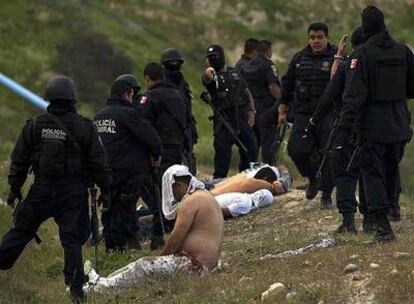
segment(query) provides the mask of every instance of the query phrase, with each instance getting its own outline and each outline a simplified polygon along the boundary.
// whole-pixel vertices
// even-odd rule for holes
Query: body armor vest
[[[295,93],[296,101],[302,103],[311,103],[316,105],[320,97],[324,91],[326,86],[330,79],[330,75],[331,67],[333,62],[333,58],[319,58],[303,57],[296,66],[296,88]]]
[[[406,50],[402,45],[396,44],[389,48],[380,48],[370,43],[369,47],[363,47],[361,50],[364,57],[367,63],[368,91],[367,102],[374,104],[380,104],[401,102],[406,100],[406,81],[407,69]]]
[[[242,74],[248,85],[248,87],[255,101],[260,101],[264,99],[271,98],[273,97],[269,93],[268,86],[266,80],[266,72],[272,63],[268,60],[263,60],[260,65],[255,65],[247,64],[243,66],[242,70]]]
[[[236,70],[232,68],[228,68],[227,71],[217,73],[217,76],[215,80],[217,88],[217,99],[215,100],[216,106],[223,109],[227,109],[236,107],[243,107],[247,106],[248,101],[246,96],[245,87],[240,76]]]
[[[35,175],[35,179],[45,182],[49,182],[54,183],[63,178],[66,180],[82,180],[84,176],[83,160],[82,155],[81,146],[80,142],[76,142],[77,147],[69,138],[70,135],[75,141],[79,140],[79,135],[77,136],[76,131],[80,131],[84,125],[79,123],[79,119],[73,119],[72,115],[76,115],[71,113],[58,117],[67,130],[63,130],[59,125],[50,118],[49,114],[43,114],[33,119],[32,124],[33,141],[35,152],[32,166]],[[67,131],[70,132],[69,137]]]

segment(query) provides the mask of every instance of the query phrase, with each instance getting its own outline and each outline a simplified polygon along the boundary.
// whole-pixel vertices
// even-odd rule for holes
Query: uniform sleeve
[[[407,47],[407,93],[407,98],[414,98],[414,56],[412,50]]]
[[[278,86],[282,85],[280,83],[279,74],[275,65],[272,63],[268,68],[266,72],[266,80],[268,85],[277,84]]]
[[[297,56],[295,56],[290,63],[288,69],[287,73],[282,77],[282,96],[279,104],[283,104],[288,105],[292,102],[295,88],[296,77],[295,72],[296,68]]]
[[[17,141],[12,153],[11,158],[10,171],[9,169],[8,181],[11,188],[19,190],[25,182],[30,168],[32,163],[32,159],[35,152],[33,142],[33,119],[25,125],[20,134]]]
[[[324,92],[321,96],[318,103],[313,116],[313,122],[316,124],[324,118],[331,110],[334,104],[342,103],[342,95],[344,91],[345,82],[346,74],[345,63],[340,65],[339,64],[337,71],[329,82]]]
[[[144,145],[154,157],[159,157],[161,154],[161,140],[157,132],[153,126],[150,122],[140,117],[138,111],[137,113],[131,112],[123,119],[122,123],[126,126],[136,139]]]
[[[356,125],[360,113],[360,109],[363,104],[366,100],[368,90],[364,71],[364,62],[362,56],[360,55],[360,51],[356,50],[351,58],[348,71],[347,70],[346,77],[345,86],[343,96],[343,106],[340,117],[340,122],[339,127],[349,130],[353,129]]]
[[[92,122],[89,125],[89,142],[87,146],[86,156],[86,160],[88,168],[89,175],[94,183],[98,184],[100,188],[103,187],[109,186],[112,182],[111,170],[108,164],[107,156],[102,142],[97,132],[96,126]]]

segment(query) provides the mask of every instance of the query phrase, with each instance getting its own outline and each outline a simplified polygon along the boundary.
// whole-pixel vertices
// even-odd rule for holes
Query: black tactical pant
[[[262,109],[261,105],[256,103],[256,108],[257,112],[256,117],[256,122],[254,128],[255,133],[258,146],[258,150],[261,148],[261,152],[262,162],[269,164],[272,162],[272,153],[274,153],[272,150],[274,143],[275,145],[276,137],[277,119],[278,119],[276,106],[272,106],[267,108]]]
[[[75,184],[63,186],[45,186],[33,184],[25,200],[16,207],[14,215],[15,219],[15,226],[6,233],[0,246],[0,269],[8,269],[12,267],[24,249],[27,243],[34,238],[39,227],[42,223],[51,217],[53,217],[59,228],[59,236],[64,252],[64,268],[65,284],[79,289],[86,280],[83,269],[82,248],[90,234],[90,223],[88,213],[88,196],[85,184]]]
[[[357,201],[355,195],[359,177],[359,172],[355,157],[347,172],[347,168],[349,164],[356,147],[350,144],[344,144],[341,149],[334,149],[331,158],[332,167],[336,188],[336,198],[338,210],[341,214],[348,213],[355,213],[357,209]]]
[[[227,176],[229,170],[232,153],[232,147],[235,143],[238,147],[240,156],[239,167],[239,172],[249,168],[249,162],[256,162],[258,153],[256,140],[254,132],[252,128],[248,126],[247,122],[244,120],[240,120],[239,125],[239,132],[238,137],[247,149],[245,153],[240,146],[231,135],[230,133],[218,119],[214,119],[214,148],[215,152],[214,161],[214,171],[213,178],[223,178]],[[232,123],[233,127],[236,124]]]
[[[308,124],[310,116],[299,114],[295,114],[293,127],[290,136],[287,149],[289,155],[295,164],[301,175],[310,178],[315,178],[316,176],[323,156],[321,152],[326,148],[326,144],[333,126],[333,122],[330,115],[328,115],[317,125],[313,134],[307,134],[306,138],[304,135],[306,134],[305,129]],[[321,172],[321,178],[319,188],[322,192],[330,195],[334,186],[330,156],[328,152],[326,160]]]
[[[150,178],[148,170],[147,174],[136,175],[129,177],[118,174],[114,175],[114,181],[111,188],[112,194],[112,200],[110,208],[102,213],[103,234],[107,250],[113,249],[118,250],[125,250],[129,240],[133,240],[137,237],[139,230],[137,221],[136,208],[137,201],[141,198],[151,207],[154,201]]]
[[[364,192],[367,206],[362,206],[365,208],[368,215],[383,214],[388,213],[390,207],[395,205],[398,201],[400,189],[399,164],[403,156],[405,143],[401,142],[389,143],[365,142],[361,147],[358,157],[358,162],[364,186]]]

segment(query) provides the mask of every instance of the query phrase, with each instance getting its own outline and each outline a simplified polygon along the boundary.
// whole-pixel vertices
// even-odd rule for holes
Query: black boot
[[[82,286],[78,287],[71,286],[70,289],[70,299],[71,303],[76,304],[86,303],[87,302],[87,298],[82,288]]]
[[[308,200],[312,200],[317,195],[319,186],[319,179],[315,177],[316,178],[309,178],[309,184],[306,190],[306,197]]]
[[[373,218],[367,215],[364,215],[363,220],[362,226],[363,230],[364,233],[369,234],[375,234],[376,230],[376,226],[372,219]]]
[[[335,232],[335,233],[340,234],[347,234],[345,233],[353,234],[357,235],[357,230],[355,225],[354,214],[352,213],[344,213],[343,216],[343,223],[339,226]]]
[[[320,209],[325,210],[331,210],[335,208],[333,204],[332,199],[330,195],[325,195],[323,194],[321,198],[321,202]]]
[[[150,250],[154,250],[161,249],[165,244],[165,242],[163,236],[152,236],[150,244]]]
[[[401,216],[400,209],[397,207],[392,207],[390,210],[388,215],[389,221],[398,222],[396,221],[401,221]]]
[[[376,231],[374,235],[374,239],[373,240],[378,243],[382,243],[389,242],[395,240],[395,236],[393,232],[392,228],[388,219],[387,214],[379,214],[374,217],[374,221],[376,224]]]
[[[127,241],[127,247],[128,249],[141,250],[140,241],[140,237],[136,236],[135,237],[129,238]]]

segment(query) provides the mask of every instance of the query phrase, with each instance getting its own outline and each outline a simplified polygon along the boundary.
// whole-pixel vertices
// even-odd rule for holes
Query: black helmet
[[[184,60],[181,54],[178,50],[172,48],[168,48],[163,51],[161,55],[161,63],[164,64],[169,61],[177,61],[181,64],[185,63],[184,62]]]
[[[209,56],[215,55],[220,57],[224,57],[224,51],[221,45],[215,44],[213,44],[209,46],[206,51],[206,57],[211,57]]]
[[[77,101],[77,95],[76,88],[75,84],[72,79],[66,76],[56,76],[47,82],[45,90],[45,100],[51,101],[56,100],[64,100]]]
[[[136,94],[141,90],[141,86],[139,82],[135,76],[131,74],[123,74],[119,76],[118,76],[115,81],[124,81],[128,83],[133,89],[134,90],[134,94]]]

